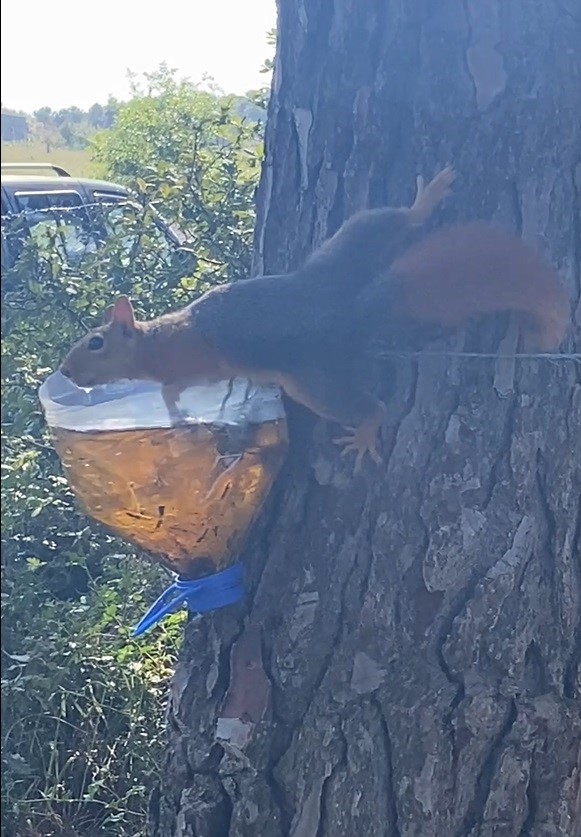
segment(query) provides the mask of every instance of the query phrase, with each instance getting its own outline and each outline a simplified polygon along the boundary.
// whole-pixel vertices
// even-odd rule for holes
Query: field
[[[44,143],[40,142],[31,143],[24,142],[20,143],[2,143],[1,150],[1,163],[38,163],[49,162],[63,167],[73,176],[97,177],[102,176],[98,165],[91,160],[90,152],[86,150],[75,150],[62,147],[54,147],[48,152]]]

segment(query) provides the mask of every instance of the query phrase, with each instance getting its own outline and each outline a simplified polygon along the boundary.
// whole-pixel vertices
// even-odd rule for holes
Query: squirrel
[[[569,320],[569,299],[554,270],[518,237],[481,222],[451,225],[413,243],[414,234],[448,193],[456,173],[447,166],[428,185],[418,176],[416,197],[411,207],[368,209],[353,215],[294,272],[283,275],[258,277],[215,287],[185,308],[146,322],[136,320],[130,298],[120,295],[105,311],[104,321],[74,345],[59,369],[82,388],[126,378],[159,381],[172,421],[181,418],[177,405],[181,391],[196,382],[226,380],[237,376],[280,386],[289,397],[319,416],[347,427],[349,434],[334,441],[356,454],[355,469],[359,471],[366,451],[378,463],[377,439],[387,410],[368,385],[370,339],[379,333],[396,335],[404,323],[455,328],[482,314],[507,311],[521,312],[535,330],[539,349],[556,349],[566,333]]]

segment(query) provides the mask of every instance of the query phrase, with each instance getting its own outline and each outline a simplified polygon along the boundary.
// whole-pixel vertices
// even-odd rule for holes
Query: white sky
[[[46,105],[56,109],[73,105],[86,109],[95,102],[104,103],[110,94],[122,100],[128,96],[127,69],[138,73],[156,70],[163,60],[181,76],[198,82],[204,73],[209,73],[226,92],[241,93],[264,84],[266,78],[258,72],[270,49],[266,43],[266,32],[276,24],[275,0],[140,0],[5,0],[1,10],[1,98],[4,106],[29,112]]]

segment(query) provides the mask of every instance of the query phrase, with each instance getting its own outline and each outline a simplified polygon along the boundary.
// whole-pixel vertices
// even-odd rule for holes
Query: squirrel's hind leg
[[[353,451],[356,455],[354,470],[358,474],[361,470],[364,456],[367,452],[377,465],[382,465],[382,459],[377,449],[380,431],[386,415],[386,409],[384,404],[378,400],[376,410],[373,415],[363,420],[357,427],[347,427],[351,435],[333,439],[335,445],[345,445],[340,455],[344,456]]]
[[[381,458],[377,450],[378,435],[385,417],[386,409],[382,402],[361,387],[359,370],[348,363],[336,362],[314,367],[298,369],[279,378],[278,382],[292,399],[305,406],[315,414],[344,426],[350,431],[350,435],[334,440],[336,444],[345,444],[344,454],[356,451],[355,471],[360,472],[365,453],[369,453],[374,462],[381,463]]]

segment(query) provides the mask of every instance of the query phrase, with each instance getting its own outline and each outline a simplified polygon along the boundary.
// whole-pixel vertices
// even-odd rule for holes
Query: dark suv
[[[108,236],[121,232],[126,240],[127,253],[131,252],[143,209],[126,188],[113,183],[91,179],[73,177],[63,168],[50,164],[3,164],[1,181],[2,257],[3,267],[9,267],[16,261],[26,237],[30,236],[42,245],[43,240],[50,240],[54,249],[65,263],[75,264],[88,252],[95,251]],[[155,236],[159,239],[160,257],[173,261],[177,259],[185,263],[193,262],[193,255],[175,231],[156,213],[152,213]]]

